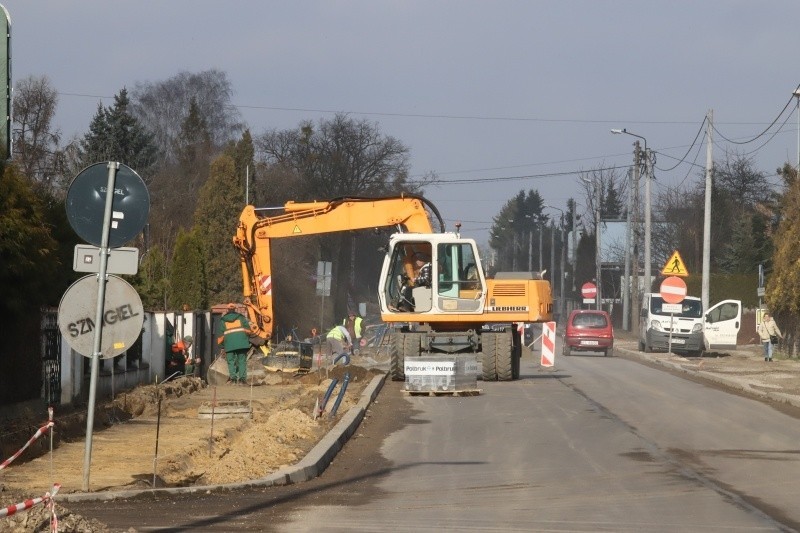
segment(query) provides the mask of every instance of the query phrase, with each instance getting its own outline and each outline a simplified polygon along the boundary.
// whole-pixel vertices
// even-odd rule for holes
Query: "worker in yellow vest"
[[[346,354],[350,353],[350,348],[352,344],[352,338],[346,327],[342,325],[337,325],[330,330],[326,336],[326,339],[332,356],[335,357],[340,354],[344,353]]]
[[[342,324],[348,331],[353,341],[351,348],[351,353],[356,353],[359,347],[362,335],[362,328],[363,318],[351,310],[347,318],[344,319]]]

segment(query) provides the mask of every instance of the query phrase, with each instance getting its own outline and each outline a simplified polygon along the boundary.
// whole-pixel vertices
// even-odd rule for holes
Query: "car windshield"
[[[607,319],[605,315],[597,313],[581,313],[575,315],[573,319],[573,325],[576,327],[601,328],[607,327]]]

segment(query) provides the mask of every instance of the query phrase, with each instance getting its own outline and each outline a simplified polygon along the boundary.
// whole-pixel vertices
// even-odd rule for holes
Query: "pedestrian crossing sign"
[[[685,277],[689,275],[684,263],[678,251],[675,250],[664,266],[661,272],[663,275],[670,276],[676,276]]]

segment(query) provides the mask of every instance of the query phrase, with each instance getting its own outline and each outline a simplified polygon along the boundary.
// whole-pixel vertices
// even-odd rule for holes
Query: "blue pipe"
[[[343,352],[342,354],[337,355],[333,362],[334,366],[340,359],[344,358],[345,360],[344,365],[349,365],[350,361],[350,357],[349,354]]]
[[[348,385],[350,378],[349,371],[344,376],[343,382],[336,400],[334,405],[330,413],[329,417],[334,417],[342,400]]]
[[[335,387],[338,382],[338,378],[333,378],[326,392],[322,402],[319,408],[320,413],[324,412],[325,407]]]

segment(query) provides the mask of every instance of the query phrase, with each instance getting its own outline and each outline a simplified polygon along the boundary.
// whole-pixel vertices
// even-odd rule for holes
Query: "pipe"
[[[338,382],[338,378],[333,378],[325,394],[322,402],[319,408],[320,413],[324,412],[325,407],[335,387]]]
[[[343,382],[336,400],[332,409],[328,417],[334,417],[336,413],[344,395],[348,385],[350,378],[349,372],[347,372],[344,377]]]
[[[345,359],[344,365],[349,365],[350,363],[350,358],[349,354],[343,352],[343,353],[337,355],[333,362],[334,366],[341,359]]]

